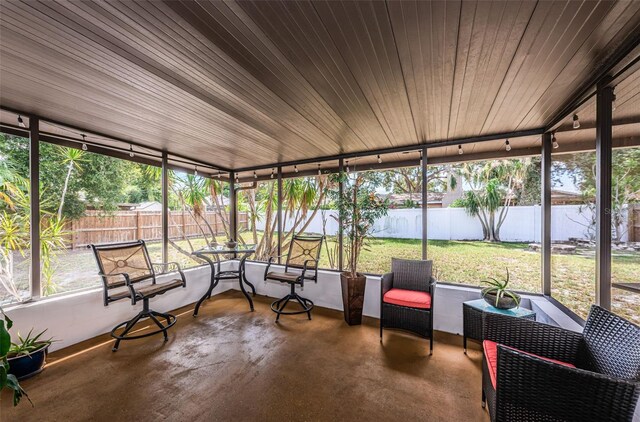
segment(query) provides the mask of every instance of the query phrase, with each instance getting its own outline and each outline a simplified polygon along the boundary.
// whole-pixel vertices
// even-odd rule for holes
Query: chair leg
[[[283,303],[278,309],[277,317],[275,322],[278,323],[281,315],[281,313],[289,302],[291,298],[289,294],[288,296],[287,294],[286,299]]]
[[[276,301],[272,302],[271,306],[271,310],[277,314],[275,322],[278,323],[281,315],[290,315],[306,313],[309,320],[312,320],[311,313],[312,308],[313,309],[314,305],[312,301],[301,296],[296,293],[295,288],[295,284],[291,283],[291,292],[284,297]],[[303,310],[299,310],[289,311],[285,312],[284,310],[288,303],[293,300],[299,303]]]
[[[432,355],[433,351],[433,331],[431,331],[430,336],[430,355]]]
[[[308,319],[311,320],[311,307],[308,303],[307,304],[308,300],[296,294],[295,294],[294,298],[300,303],[303,308],[304,309],[308,309],[307,311]]]
[[[486,397],[484,389],[482,389],[482,407],[483,409],[486,408]]]
[[[151,311],[151,314],[161,318],[163,318],[167,321],[167,325],[171,324],[170,317],[168,314],[164,313],[157,312],[155,311]]]
[[[158,326],[163,333],[165,342],[168,341],[168,336],[166,327],[162,325],[162,323],[152,314],[154,313],[150,313],[149,316],[152,321]]]
[[[174,325],[177,320],[175,316],[167,313],[162,313],[154,311],[149,308],[149,298],[145,298],[143,302],[143,310],[128,322],[124,322],[115,327],[111,332],[111,336],[116,339],[114,346],[112,349],[113,352],[117,351],[122,340],[129,340],[138,339],[158,334],[162,332],[164,337],[164,341],[168,341],[168,329]],[[132,335],[128,335],[134,327],[142,318],[149,318],[160,329],[153,331],[154,330],[140,334]],[[120,335],[116,334],[116,330],[120,329],[123,325],[125,327],[123,331]],[[167,324],[163,325],[158,318],[162,318],[166,320]]]
[[[123,332],[120,336],[120,337],[124,337],[135,325],[142,317],[143,315],[144,314],[140,313],[133,318],[128,322]],[[118,338],[115,343],[112,349],[113,352],[116,352],[118,350],[120,342],[123,338]]]

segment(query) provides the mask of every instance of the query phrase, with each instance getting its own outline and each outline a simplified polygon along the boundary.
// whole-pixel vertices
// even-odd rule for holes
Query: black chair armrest
[[[132,284],[129,276],[128,273],[115,273],[105,274],[101,272],[98,273],[99,276],[104,278],[105,279],[110,278],[108,277],[120,276],[124,278],[125,284],[127,286],[131,286]]]
[[[553,359],[573,364],[577,364],[579,355],[583,350],[583,334],[534,321],[487,312],[483,312],[483,338],[489,340],[527,352]]]
[[[279,258],[281,258],[288,255],[289,254],[282,254],[284,255],[274,256],[270,256],[268,260],[267,265],[264,272],[264,281],[268,280],[267,279],[267,275],[272,264],[274,259]]]
[[[186,278],[182,269],[179,264],[180,263],[174,262],[169,262],[165,263],[152,263],[152,266],[162,268],[164,269],[155,275],[162,275],[171,273],[176,272],[180,274],[181,279],[183,282],[183,287],[186,287]],[[174,267],[171,270],[170,267]],[[154,270],[155,272],[155,267]]]
[[[393,285],[393,273],[385,273],[385,274],[381,276],[381,300],[388,291],[392,289]]]
[[[308,269],[308,265],[311,261],[315,263],[315,268],[313,269],[317,272],[317,268],[318,262],[316,259],[309,259],[304,261],[300,280],[303,284],[305,277],[305,275]],[[316,278],[315,276],[314,280],[317,284],[317,275],[316,273]]]
[[[640,392],[640,384],[554,363],[498,345],[496,416],[496,420],[539,420],[594,421],[631,421]]]
[[[123,272],[121,273],[114,273],[106,274],[99,272],[99,276],[103,277],[104,281],[104,298],[105,302],[104,303],[106,307],[109,302],[109,287],[106,280],[108,277],[119,276],[123,277],[125,281],[125,286],[129,289],[132,306],[136,304],[137,298],[137,294],[134,286],[128,274]]]
[[[429,286],[429,293],[431,294],[432,300],[435,295],[435,291],[437,283],[437,280],[432,276],[430,277]]]
[[[158,272],[158,276],[159,275],[170,272],[177,271],[181,271],[181,268],[178,262],[168,262],[166,263],[152,263],[152,266],[162,268],[162,270]],[[175,267],[171,270],[170,267]]]

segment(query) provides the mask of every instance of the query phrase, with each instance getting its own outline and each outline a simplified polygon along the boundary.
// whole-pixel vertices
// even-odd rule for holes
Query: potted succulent
[[[33,329],[24,338],[18,334],[19,343],[12,343],[7,356],[9,367],[9,373],[13,375],[19,380],[26,379],[39,373],[43,370],[49,346],[55,341],[51,338],[44,340],[41,339],[42,335],[47,331],[45,330],[34,336],[32,335]]]
[[[350,325],[357,325],[361,323],[366,281],[366,277],[357,271],[360,254],[365,247],[367,239],[371,237],[375,220],[387,214],[388,202],[380,198],[375,194],[376,180],[369,177],[366,172],[356,173],[352,178],[346,173],[342,172],[337,176],[343,184],[343,194],[335,193],[338,212],[338,221],[344,237],[344,244],[346,259],[346,270],[340,274],[345,321]]]
[[[0,394],[5,388],[13,391],[13,405],[16,406],[20,401],[23,396],[28,399],[27,395],[20,385],[17,378],[14,374],[9,373],[10,369],[8,359],[8,355],[11,348],[11,341],[9,331],[11,328],[13,323],[11,319],[3,313],[1,308],[0,313],[3,317],[0,321]]]
[[[495,278],[491,278],[488,280],[484,280],[481,282],[490,285],[482,290],[482,296],[486,302],[495,307],[501,309],[510,309],[515,307],[519,307],[521,297],[514,292],[507,289],[510,279],[508,267],[507,269],[506,279],[502,280],[499,280]]]

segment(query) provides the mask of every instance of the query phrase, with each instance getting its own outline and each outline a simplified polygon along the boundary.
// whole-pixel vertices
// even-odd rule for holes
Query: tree
[[[65,198],[68,188],[70,178],[74,169],[79,173],[80,173],[82,169],[80,163],[86,161],[84,158],[84,151],[72,148],[58,147],[58,155],[62,163],[67,166],[67,171],[61,196],[60,203],[57,214],[58,220],[62,220],[62,214]]]
[[[28,180],[18,175],[13,174],[13,182],[7,182],[4,186],[7,199],[2,202],[0,217],[0,282],[8,293],[15,297],[18,302],[22,300],[15,283],[13,272],[14,256],[17,252],[24,257],[28,252],[31,246],[30,227],[30,192]],[[42,272],[42,294],[46,296],[56,292],[57,287],[53,280],[57,251],[65,248],[65,237],[69,234],[65,229],[65,220],[56,218],[58,217],[42,209],[41,222],[40,241]],[[45,191],[40,191],[40,203],[45,205],[51,202],[45,195]]]
[[[375,177],[375,173],[361,172],[351,175],[344,173],[334,176],[337,181],[342,181],[344,185],[342,194],[334,193],[338,214],[337,220],[341,226],[346,240],[345,247],[347,262],[346,269],[354,279],[357,275],[357,267],[360,255],[372,233],[373,226],[378,218],[385,216],[388,210],[388,201],[380,199],[375,193],[376,189],[379,185],[379,181]]]
[[[518,193],[524,185],[531,163],[531,159],[516,159],[514,160],[495,160],[482,163],[466,163],[460,166],[459,172],[470,187],[461,202],[469,215],[476,216],[482,225],[483,233],[483,241],[500,242],[500,229],[506,218],[510,207],[515,201]]]
[[[415,204],[414,196],[419,198],[422,193],[422,179],[420,166],[403,168],[388,170],[382,172],[382,187],[391,192],[401,194],[409,194],[409,201]],[[427,167],[427,184],[429,191],[434,191],[443,192],[451,182],[451,170],[449,165],[436,165]]]
[[[612,160],[612,207],[611,211],[612,227],[612,240],[618,244],[627,231],[626,222],[627,205],[634,203],[640,203],[640,148],[631,148],[629,149],[617,149],[613,151]],[[596,192],[596,160],[595,153],[582,153],[580,154],[571,154],[554,157],[555,162],[554,172],[569,177],[573,184],[581,190],[584,204],[581,208],[587,214],[591,214],[595,211],[594,200]],[[584,224],[588,233],[595,233],[595,219],[587,216]]]
[[[305,231],[326,200],[327,191],[333,187],[332,181],[326,176],[314,176],[316,177],[293,178],[283,180],[283,223],[282,246],[285,251],[294,233],[301,233]],[[238,201],[247,211],[249,224],[253,243],[256,243],[256,259],[264,260],[277,253],[277,187],[275,183],[258,182],[254,188],[239,190]],[[262,236],[258,236],[258,224],[261,220],[264,225]]]

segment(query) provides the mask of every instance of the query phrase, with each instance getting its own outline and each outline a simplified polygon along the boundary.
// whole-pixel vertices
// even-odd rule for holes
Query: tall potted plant
[[[361,323],[365,289],[366,285],[366,277],[358,271],[358,264],[361,253],[372,234],[374,224],[377,219],[386,215],[388,210],[388,202],[378,197],[374,192],[378,184],[376,179],[371,177],[367,173],[359,172],[350,177],[346,172],[338,175],[339,179],[344,185],[342,194],[336,194],[336,206],[338,210],[338,221],[343,234],[346,259],[345,271],[341,273],[341,283],[345,321],[350,325],[357,325]]]

